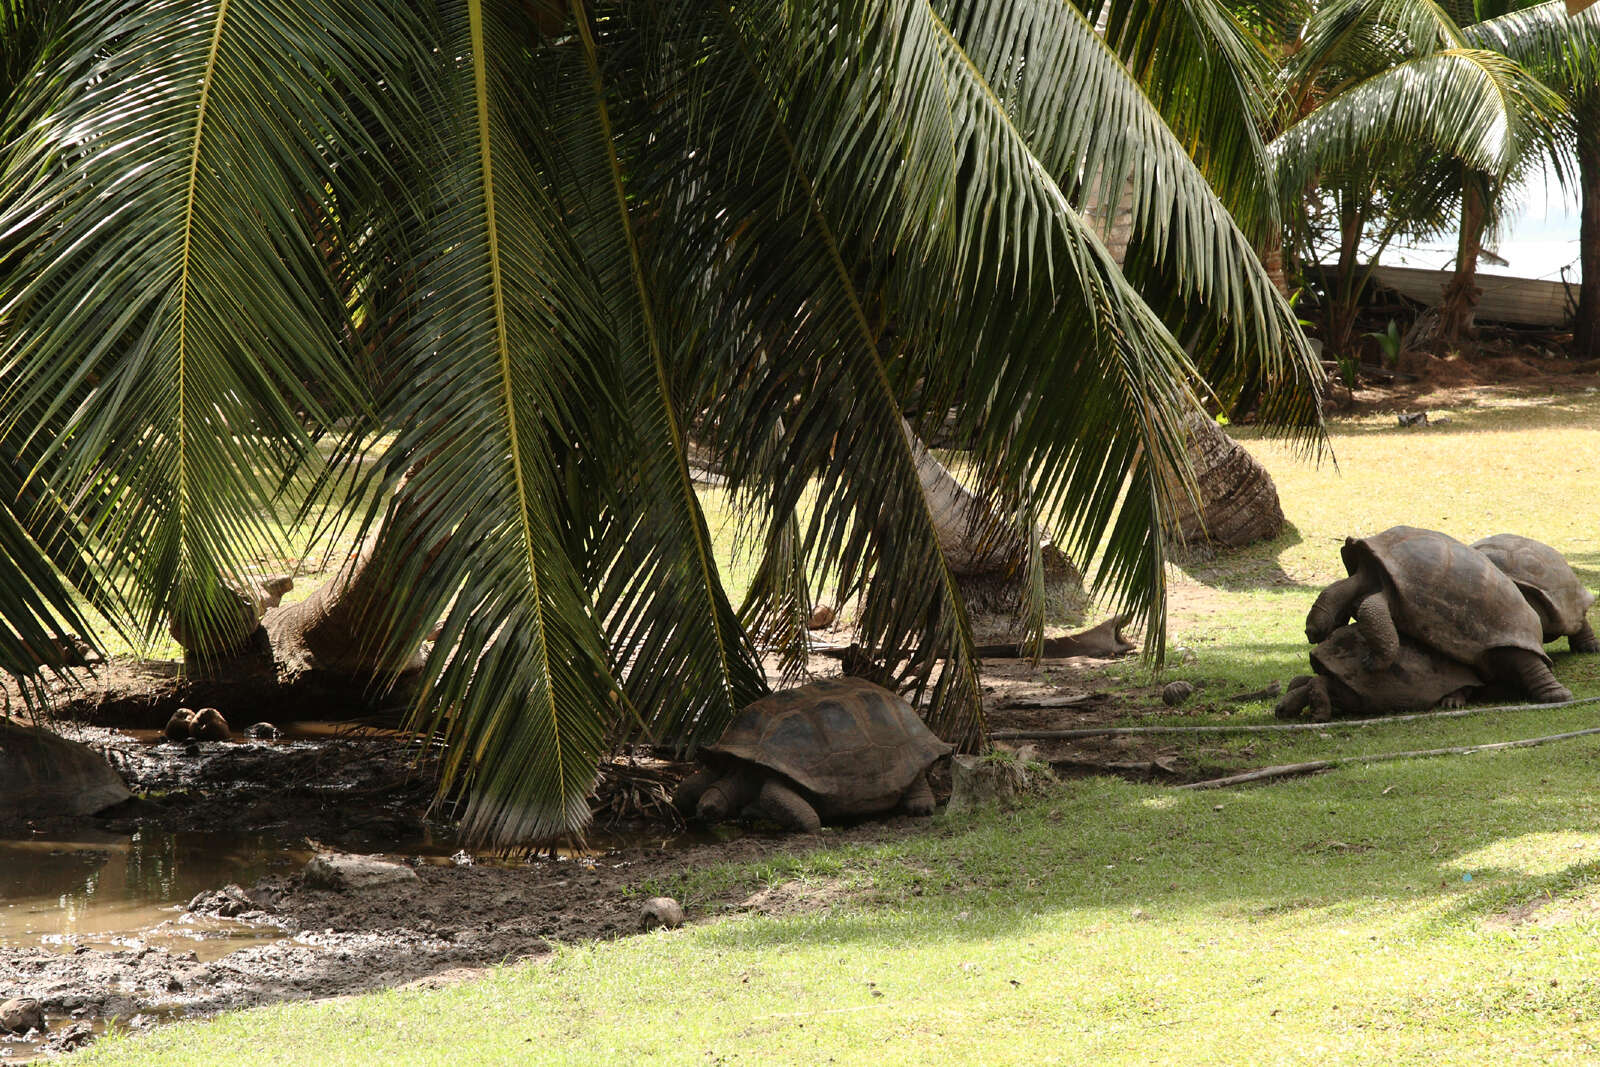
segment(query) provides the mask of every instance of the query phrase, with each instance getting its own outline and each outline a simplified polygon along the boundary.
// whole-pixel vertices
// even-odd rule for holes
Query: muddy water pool
[[[85,830],[65,836],[44,835],[0,841],[0,946],[52,948],[69,953],[78,948],[125,948],[158,943],[176,952],[193,951],[202,959],[213,959],[246,945],[283,936],[276,928],[188,914],[183,908],[196,894],[232,882],[248,885],[264,876],[291,872],[310,858],[310,851],[269,835],[222,832],[178,832],[144,829],[126,835]]]

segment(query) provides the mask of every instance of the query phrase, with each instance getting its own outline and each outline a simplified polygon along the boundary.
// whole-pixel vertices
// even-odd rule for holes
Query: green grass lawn
[[[1600,736],[1519,751],[1372,765],[1251,789],[1196,793],[1098,778],[1053,785],[1009,811],[934,819],[926,830],[865,847],[824,831],[817,846],[752,865],[698,870],[637,890],[679,895],[696,922],[680,931],[558,947],[552,956],[444,990],[405,990],[318,1004],[276,1006],[107,1041],[84,1054],[84,1063],[1021,1063],[1588,1063],[1600,1058]],[[1376,415],[1334,426],[1337,467],[1302,465],[1276,443],[1243,435],[1275,475],[1292,529],[1272,545],[1174,569],[1171,644],[1194,655],[1165,674],[1205,682],[1204,694],[1260,685],[1305,670],[1304,615],[1317,588],[1341,574],[1341,539],[1402,522],[1443,529],[1466,541],[1506,529],[1546,540],[1565,552],[1591,587],[1600,586],[1600,526],[1593,503],[1600,438],[1600,394],[1483,402],[1452,412],[1449,425],[1403,430]],[[1352,730],[1200,739],[1183,743],[1220,769],[1349,754],[1480,743],[1600,726],[1600,704]],[[1580,696],[1600,695],[1600,664],[1558,653],[1557,675]],[[1270,722],[1263,703],[1182,722]],[[1148,667],[1126,662],[1109,671],[1111,683],[1149,681]],[[752,895],[785,907],[745,908]]]

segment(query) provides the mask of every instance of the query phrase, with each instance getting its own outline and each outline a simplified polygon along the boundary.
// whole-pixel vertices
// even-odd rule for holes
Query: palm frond
[[[966,626],[897,422],[905,391],[914,387],[928,411],[956,404],[996,485],[1039,477],[1041,506],[1074,552],[1108,544],[1101,578],[1159,620],[1161,465],[1182,470],[1182,440],[1173,415],[1193,404],[1193,368],[1078,215],[988,83],[935,13],[919,4],[815,14],[818,25],[848,25],[856,37],[792,35],[754,11],[728,19],[744,70],[713,47],[683,63],[699,87],[668,95],[694,103],[692,126],[706,138],[683,155],[700,167],[684,180],[679,209],[698,221],[680,227],[702,243],[673,257],[695,265],[691,281],[709,291],[705,347],[718,379],[742,384],[714,408],[725,467],[766,513],[789,514],[814,477],[819,498],[804,539],[813,571],[837,571],[851,593],[875,570],[864,618],[864,643],[879,651],[907,638],[923,657],[963,637]],[[882,60],[842,64],[816,61],[817,48],[885,49]],[[973,722],[950,698],[957,690],[937,690],[930,717],[949,726]],[[880,217],[928,221],[917,231],[879,234],[870,224]],[[965,684],[959,646],[940,683]],[[851,70],[895,71],[896,78],[871,82]],[[1119,511],[1115,502],[1131,477],[1133,503]],[[715,136],[750,149],[719,153]],[[698,39],[715,40],[716,26],[695,26]]]
[[[473,0],[441,17],[440,68],[430,96],[436,155],[416,160],[427,198],[410,270],[418,297],[393,341],[397,384],[386,412],[399,432],[386,460],[393,476],[408,475],[384,524],[394,582],[410,595],[388,624],[395,647],[415,648],[434,618],[445,620],[427,668],[419,721],[450,744],[440,789],[470,788],[463,827],[476,840],[505,846],[585,826],[599,758],[622,710],[572,532],[568,471],[580,464],[582,444],[610,427],[590,421],[621,407],[603,355],[612,343],[601,303],[524,135],[537,127],[525,107],[525,26],[515,12]]]
[[[1582,95],[1600,94],[1600,7],[1591,7],[1576,15],[1568,15],[1563,0],[1552,1],[1465,27],[1465,36],[1470,46],[1497,52],[1515,61],[1557,90]]]
[[[1027,146],[1061,187],[1102,206],[1130,202],[1133,224],[1124,271],[1176,331],[1189,338],[1185,320],[1205,318],[1213,336],[1194,347],[1204,379],[1222,396],[1233,396],[1247,383],[1266,384],[1263,417],[1302,428],[1303,440],[1316,441],[1319,432],[1311,384],[1321,375],[1299,331],[1296,318],[1263,270],[1254,248],[1207,179],[1125,69],[1075,9],[1047,0],[1029,0],[1008,5],[968,5],[966,15],[951,26],[964,56],[995,93],[1019,130],[1029,131]],[[1116,24],[1131,41],[1137,29],[1125,13]],[[1208,101],[1209,109],[1223,109],[1226,96]],[[1260,188],[1266,188],[1265,169],[1256,171]],[[1248,199],[1256,194],[1236,188],[1236,195]]]
[[[1278,127],[1284,102],[1274,93],[1272,61],[1264,45],[1228,7],[1214,0],[1092,0],[1078,4],[1090,24],[1101,28],[1108,45],[1144,89],[1163,119],[1254,242],[1279,228],[1276,199],[1269,183],[1262,129]]]
[[[665,335],[655,309],[656,288],[640,248],[637,198],[631,195],[611,110],[621,102],[607,84],[595,35],[609,29],[607,41],[626,57],[632,35],[613,17],[605,27],[598,26],[582,3],[575,3],[575,25],[583,61],[566,63],[553,53],[540,66],[537,96],[559,113],[551,126],[571,133],[553,173],[567,213],[568,226],[604,300],[627,409],[626,430],[591,447],[610,463],[604,479],[617,487],[614,519],[591,547],[601,579],[592,585],[619,679],[652,735],[675,742],[686,752],[718,736],[739,710],[768,691],[757,657],[722,586],[709,531],[690,476],[681,397],[675,395],[670,347],[682,343]],[[635,122],[630,129],[648,130],[648,123]],[[637,63],[619,63],[625,72]]]
[[[1330,98],[1272,142],[1270,149],[1281,189],[1288,193],[1302,189],[1316,172],[1337,162],[1399,144],[1425,143],[1472,168],[1492,175],[1503,174],[1514,164],[1530,137],[1562,111],[1560,102],[1513,61],[1504,56],[1476,49],[1446,49],[1409,59],[1364,80]]]
[[[26,463],[0,440],[0,670],[23,683],[24,696],[35,695],[44,669],[64,667],[68,658],[60,653],[71,647],[70,636],[90,634],[66,575],[72,576],[91,594],[99,592],[76,547],[77,539],[68,535],[72,517],[60,502],[43,493],[37,481],[24,488],[21,475]]]
[[[304,384],[315,380],[346,409],[362,405],[362,387],[347,373],[340,341],[341,313],[308,230],[310,217],[337,217],[320,202],[344,177],[330,164],[330,146],[360,147],[366,132],[349,120],[349,99],[380,94],[381,74],[395,59],[374,47],[368,11],[336,0],[308,4],[238,0],[210,5],[102,1],[75,9],[58,67],[30,87],[21,105],[33,119],[0,182],[0,232],[10,284],[0,314],[10,325],[0,356],[0,430],[27,448],[48,431],[55,489],[73,504],[115,568],[114,579],[148,633],[170,614],[186,619],[191,631],[219,631],[227,625],[225,581],[240,576],[244,558],[271,554],[276,489],[292,469],[315,456],[306,427],[322,420],[322,405]]]

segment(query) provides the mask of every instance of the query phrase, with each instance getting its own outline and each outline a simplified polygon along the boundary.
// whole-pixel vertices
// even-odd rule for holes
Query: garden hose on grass
[[[1131,735],[1249,733],[1362,728],[1375,725],[1431,719],[1458,718],[1481,713],[1563,708],[1600,703],[1600,695],[1553,703],[1486,706],[1370,718],[1298,723],[1178,726],[1109,727],[1056,730],[1023,730],[995,731],[990,736],[997,740],[1046,740]],[[1470,746],[1346,756],[1268,767],[1177,786],[1181,790],[1213,789],[1305,775],[1352,764],[1365,764],[1530,747],[1552,742],[1600,734],[1600,727],[1550,735]]]
[[[1048,730],[998,730],[989,733],[992,740],[1058,740],[1110,736],[1181,734],[1282,732],[1362,728],[1384,724],[1430,719],[1456,718],[1485,713],[1544,709],[1551,710],[1582,705],[1600,703],[1600,695],[1560,702],[1485,706],[1414,713],[1363,719],[1345,719],[1316,722],[1263,724],[1258,723],[1118,727],[1094,727]]]

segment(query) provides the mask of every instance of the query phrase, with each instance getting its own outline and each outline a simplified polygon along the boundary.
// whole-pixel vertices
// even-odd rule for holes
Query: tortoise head
[[[763,773],[754,768],[736,764],[702,793],[696,805],[696,817],[707,823],[714,823],[737,817],[759,791]]]
[[[696,808],[696,814],[699,819],[708,823],[715,823],[727,820],[734,815],[731,799],[720,783],[710,787],[701,795]]]

